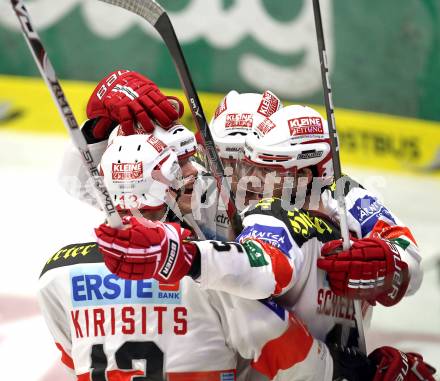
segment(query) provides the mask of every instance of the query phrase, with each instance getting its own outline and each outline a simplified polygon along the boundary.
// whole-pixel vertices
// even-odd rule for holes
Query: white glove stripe
[[[360,288],[364,289],[369,288],[375,288],[384,285],[384,277],[379,277],[381,278],[363,279],[349,279],[348,286],[350,288]]]
[[[138,259],[141,257],[138,255],[132,255],[126,254],[124,257],[127,259]],[[152,258],[155,258],[157,262],[160,258],[160,254],[152,254],[147,257],[154,259]],[[142,257],[141,258],[142,260]]]
[[[185,254],[184,258],[188,265],[191,265],[191,261]]]
[[[105,248],[101,248],[101,250],[105,252],[106,254],[111,256],[117,259],[120,259],[122,255],[119,254],[112,251],[109,251],[109,250]]]
[[[97,238],[97,242],[99,246],[102,246],[108,248],[112,248],[112,244],[108,243],[109,242],[104,241],[98,237]]]
[[[149,248],[127,248],[114,243],[109,243],[99,238],[97,240],[98,245],[104,247],[108,249],[114,249],[119,251],[125,254],[155,254],[160,252],[161,251],[161,247],[160,245],[156,245]]]
[[[112,90],[112,92],[121,92],[131,100],[133,100],[139,97],[139,94],[130,87],[117,84]]]
[[[128,254],[152,254],[157,253],[161,251],[161,249],[160,245],[156,245],[148,248],[128,248],[127,253]]]

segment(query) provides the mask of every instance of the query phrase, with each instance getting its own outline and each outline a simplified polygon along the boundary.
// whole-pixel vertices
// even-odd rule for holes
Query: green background
[[[334,92],[334,103],[338,107],[414,117],[423,119],[440,120],[440,108],[437,94],[440,87],[440,6],[438,0],[333,0],[334,62],[331,75],[331,81]],[[88,27],[78,4],[54,25],[39,32],[59,77],[71,79],[97,81],[116,68],[129,68],[147,74],[161,86],[173,88],[180,87],[169,54],[160,41],[152,38],[138,27],[133,27],[125,33],[113,39],[104,39],[95,35]],[[239,58],[246,53],[251,52],[280,65],[290,66],[302,61],[301,53],[282,55],[268,49],[250,36],[245,36],[232,48],[222,49],[212,47],[204,37],[182,45],[197,89],[224,93],[231,89],[242,91],[256,91],[241,78],[237,67]],[[0,73],[18,75],[37,76],[38,72],[20,33],[0,26]],[[273,19],[282,22],[288,22],[298,16],[304,1],[292,0],[263,0],[264,8]],[[190,5],[191,0],[161,0],[161,4],[173,14],[183,10]],[[314,94],[289,100],[318,104],[322,104],[322,91],[318,89]],[[224,9],[234,5],[234,0],[222,1]],[[252,3],[257,0],[249,1],[249,17],[252,17]]]

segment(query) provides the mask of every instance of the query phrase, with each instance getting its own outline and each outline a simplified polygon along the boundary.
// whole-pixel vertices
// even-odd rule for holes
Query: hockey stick
[[[122,224],[120,217],[115,208],[111,198],[98,172],[97,165],[90,152],[86,141],[80,129],[58,80],[56,74],[43,45],[31,22],[28,11],[22,0],[11,0],[11,4],[21,25],[22,32],[39,70],[43,78],[46,83],[63,121],[75,145],[80,152],[83,162],[90,176],[94,181],[94,186],[97,192],[97,196],[102,208],[107,215],[108,224],[113,227],[120,227]]]
[[[123,8],[140,16],[150,23],[161,36],[169,51],[176,67],[179,78],[192,112],[193,118],[202,137],[208,158],[209,169],[216,181],[219,192],[227,208],[227,213],[234,231],[237,234],[241,232],[242,228],[241,220],[235,205],[235,197],[229,185],[224,176],[224,169],[219,157],[200,102],[195,88],[185,59],[179,42],[172,24],[165,10],[155,0],[100,0],[100,1]]]
[[[332,96],[329,75],[322,20],[319,0],[313,0],[313,7],[316,33],[318,46],[321,74],[324,92],[324,96],[331,146],[332,161],[333,161],[334,176],[336,183],[336,197],[338,205],[338,209],[340,220],[340,226],[343,242],[343,250],[349,249],[350,245],[349,233],[345,200],[343,187],[345,184],[339,179],[343,179],[339,153],[339,146],[336,129]],[[366,345],[363,325],[361,303],[357,300],[353,300],[354,308],[354,316],[356,325],[358,332],[358,340],[359,350],[366,354]]]

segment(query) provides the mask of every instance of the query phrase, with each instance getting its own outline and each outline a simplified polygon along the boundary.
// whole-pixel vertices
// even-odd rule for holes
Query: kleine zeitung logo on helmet
[[[280,101],[274,94],[269,91],[266,91],[263,93],[262,100],[257,110],[258,113],[266,117],[268,117],[278,110],[279,108]]]
[[[256,129],[263,137],[265,135],[270,131],[276,126],[270,119],[267,118],[259,124]]]
[[[291,136],[296,135],[324,134],[324,131],[321,117],[298,117],[300,118],[295,118],[288,120],[288,124],[290,131]]]
[[[230,113],[232,114],[227,114],[226,117],[225,128],[235,128],[233,127],[251,128],[253,124],[253,115],[249,113]]]
[[[221,103],[216,109],[214,117],[215,119],[222,113],[227,109],[226,97],[224,97],[222,102]]]
[[[156,137],[152,135],[150,135],[147,140],[148,143],[159,153],[163,152],[166,147],[166,146],[161,140]]]
[[[112,180],[124,181],[129,180],[137,180],[143,178],[143,167],[142,162],[137,162],[135,163],[112,163]]]

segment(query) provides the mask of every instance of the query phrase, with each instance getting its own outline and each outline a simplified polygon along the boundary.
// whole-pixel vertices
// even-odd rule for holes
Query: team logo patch
[[[262,136],[266,135],[269,132],[276,126],[270,119],[267,118],[259,124],[256,129]]]
[[[163,152],[166,147],[164,143],[159,139],[156,137],[152,135],[150,135],[147,140],[147,144],[148,143],[159,153]]]
[[[252,114],[248,113],[233,113],[231,114],[227,114],[226,117],[225,128],[231,128],[240,127],[244,128],[249,129],[252,127],[253,123],[253,118]]]
[[[261,240],[268,243],[273,246],[279,248],[282,252],[288,256],[292,247],[287,231],[283,227],[267,226],[258,224],[254,224],[254,225],[246,227],[238,237],[239,242],[241,242],[248,238],[260,239]]]
[[[380,218],[383,217],[395,224],[395,221],[392,215],[385,206],[384,206],[378,201],[376,197],[366,196],[362,198],[357,199],[352,208],[349,209],[349,211],[354,218],[358,221],[361,227],[361,232],[363,237],[370,233]]]
[[[221,103],[216,109],[214,119],[215,117],[215,119],[227,109],[226,97],[224,97],[222,102]]]
[[[268,117],[278,110],[280,105],[280,101],[273,93],[269,91],[265,91],[263,94],[262,99],[259,106],[257,110],[258,113],[266,117]]]
[[[321,117],[301,117],[299,118],[295,118],[288,120],[288,124],[291,136],[298,135],[312,135],[323,134],[324,132],[322,121]]]
[[[122,181],[143,179],[143,166],[141,161],[136,163],[112,163],[112,180]]]
[[[267,266],[269,263],[266,261],[262,248],[257,244],[251,240],[246,240],[242,245],[244,248],[249,260],[251,267],[258,267]]]
[[[296,208],[287,212],[288,221],[293,231],[295,241],[302,238],[307,240],[312,236],[326,236],[334,234],[333,229],[330,224],[325,221],[325,219],[321,218],[310,213],[310,211],[306,212]]]
[[[123,279],[114,274],[110,273],[104,265],[100,265],[77,268],[70,271],[71,297],[73,307],[95,306],[125,304],[181,304],[181,293],[179,287],[179,283],[170,285],[161,284],[154,279],[132,280]]]

